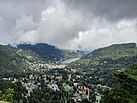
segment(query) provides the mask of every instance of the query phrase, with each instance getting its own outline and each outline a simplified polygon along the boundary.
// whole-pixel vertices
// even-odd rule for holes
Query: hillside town
[[[63,90],[69,94],[71,94],[70,97],[71,100],[75,103],[80,103],[85,99],[89,101],[97,101],[94,103],[100,103],[101,99],[101,94],[98,93],[98,90],[102,88],[108,88],[106,87],[108,86],[104,87],[100,84],[97,85],[89,84],[86,82],[85,81],[86,78],[82,78],[87,74],[84,72],[80,74],[80,71],[77,69],[73,69],[75,68],[69,69],[65,68],[66,65],[59,64],[61,65],[53,64],[33,63],[29,63],[29,68],[32,72],[19,78],[3,78],[2,80],[6,81],[10,81],[14,84],[18,82],[20,82],[22,86],[26,89],[26,93],[22,93],[22,97],[28,98],[31,97],[31,96],[35,90],[42,91],[40,90],[44,87],[42,86],[45,85],[52,91],[55,92],[59,92]]]

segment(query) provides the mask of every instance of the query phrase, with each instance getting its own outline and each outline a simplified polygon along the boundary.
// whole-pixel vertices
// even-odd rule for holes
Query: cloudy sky
[[[119,43],[132,42],[137,42],[137,0],[0,0],[0,44],[6,44],[33,43],[31,44],[40,43],[46,43],[54,45],[60,48],[81,49],[88,49],[92,50],[101,47],[107,46],[111,44]]]

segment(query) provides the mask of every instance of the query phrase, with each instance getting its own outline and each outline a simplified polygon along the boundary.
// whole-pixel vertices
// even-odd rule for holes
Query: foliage
[[[0,100],[11,102],[13,101],[14,93],[14,89],[9,88],[7,89],[6,90],[4,94],[3,94],[1,90],[0,92]]]
[[[117,44],[102,48],[96,50],[84,56],[79,60],[71,63],[65,68],[70,69],[77,69],[81,75],[82,72],[84,74],[84,78],[87,78],[87,81],[85,82],[90,82],[96,85],[96,84],[100,84],[104,85],[111,86],[113,85],[113,81],[112,81],[114,76],[113,76],[112,72],[114,69],[118,69],[122,68],[125,69],[129,67],[131,65],[137,63],[137,51],[136,44],[134,43],[130,43],[126,44]],[[90,75],[91,79],[89,77]],[[132,67],[133,68],[136,66]],[[134,77],[136,78],[135,75]]]
[[[125,44],[116,44],[106,47],[95,50],[92,52],[83,57],[84,58],[101,59],[106,58],[117,59],[123,57],[136,56],[137,55],[137,51],[136,44],[134,43],[129,43]]]
[[[132,64],[131,69],[125,70],[114,70],[113,72],[116,77],[117,78],[115,83],[116,83],[115,87],[114,88],[110,90],[106,90],[104,93],[104,95],[102,101],[104,103],[112,103],[110,102],[117,103],[137,103],[137,68],[134,64],[133,66]],[[134,66],[134,70],[133,68]]]
[[[27,70],[27,66],[28,67],[24,59],[13,51],[12,51],[1,45],[0,46],[0,72],[1,70],[0,75],[1,77],[5,77],[9,76],[13,75],[12,76],[16,74],[18,75],[22,73],[23,73],[24,70]]]
[[[26,57],[27,55],[27,59],[34,58],[42,59],[47,62],[52,62],[61,61],[63,60],[75,58],[79,58],[84,55],[84,53],[78,50],[75,51],[71,50],[66,50],[68,49],[64,50],[64,49],[61,50],[54,46],[46,44],[47,43],[38,43],[34,45],[28,44],[20,44],[16,46],[16,48],[10,45],[6,45],[6,47],[14,51],[16,51],[20,54]]]
[[[62,51],[57,48],[54,46],[49,45],[44,43],[39,43],[34,45],[28,44],[21,44],[17,45],[15,49],[13,49],[13,47],[9,45],[7,47],[13,50],[17,50],[20,49],[24,50],[29,51],[37,55],[41,58],[45,60],[46,61],[50,61],[48,62],[53,61],[51,62],[56,61],[62,60],[61,59],[63,56]]]

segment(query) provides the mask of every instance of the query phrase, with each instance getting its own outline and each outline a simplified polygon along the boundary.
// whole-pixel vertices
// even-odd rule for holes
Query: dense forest
[[[112,89],[108,89],[104,91],[103,90],[103,94],[102,103],[113,103],[111,102],[116,103],[137,103],[137,64],[133,64],[135,65],[131,65],[130,68],[131,69],[123,70],[114,70],[113,73],[115,76],[115,81],[114,79],[115,85]]]
[[[9,77],[15,75],[19,75],[24,72],[25,69],[27,71],[28,70],[28,66],[25,61],[23,57],[17,54],[15,53],[17,52],[12,51],[1,45],[0,46],[0,72],[1,70],[0,74],[0,78],[8,76],[6,77]]]
[[[79,58],[83,56],[84,54],[84,52],[77,50],[76,51],[74,50],[60,49],[54,46],[44,43],[38,43],[33,45],[31,44],[19,44],[15,47],[14,47],[11,45],[6,45],[6,47],[14,51],[22,50],[23,51],[27,51],[33,54],[35,54],[45,61],[50,63],[51,62],[57,62],[62,61],[68,59],[75,58]]]
[[[137,48],[135,43],[128,43],[126,44],[117,44],[107,47],[103,47],[105,48],[98,49],[84,56],[79,60],[69,64],[66,68],[70,69],[73,68],[79,69],[80,73],[84,73],[85,71],[85,79],[86,77],[88,81],[93,83],[94,84],[100,84],[110,86],[114,85],[112,81],[114,76],[113,75],[112,71],[115,69],[125,69],[129,67],[131,65],[137,63]],[[90,76],[93,78],[91,79],[87,78]]]

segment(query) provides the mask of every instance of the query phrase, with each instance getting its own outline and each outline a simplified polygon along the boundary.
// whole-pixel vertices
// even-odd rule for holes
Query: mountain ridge
[[[111,55],[114,55],[112,56],[117,55],[123,55],[124,54],[123,51],[129,53],[133,55],[133,53],[137,53],[137,51],[134,49],[137,49],[136,44],[137,43],[125,43],[121,44],[114,44],[106,47],[100,48],[95,50],[90,53],[89,53],[81,58],[88,58],[86,59],[90,58],[88,59],[93,58],[98,58],[96,57],[106,58]],[[113,52],[114,54],[115,55],[112,54]]]
[[[19,44],[15,46],[17,47],[14,47],[10,45],[6,45],[6,47],[14,51],[14,50],[16,51],[20,49],[29,51],[36,54],[44,60],[48,62],[57,62],[62,61],[68,59],[76,58],[79,57],[79,58],[83,56],[84,54],[83,52],[78,50],[74,51],[72,50],[60,49],[54,46],[44,43],[39,43],[35,44],[31,45],[33,44]]]
[[[107,47],[106,47],[99,49],[96,50],[84,56],[80,59],[76,61],[69,64],[66,68],[70,69],[73,68],[77,69],[80,73],[85,73],[85,72],[87,73],[82,75],[86,75],[85,77],[85,79],[87,75],[87,80],[96,85],[96,84],[100,84],[104,85],[111,86],[113,85],[112,80],[113,80],[113,76],[112,71],[115,69],[124,69],[129,68],[129,66],[133,64],[137,64],[137,51],[136,44],[134,43],[128,43],[124,44],[118,44]],[[92,76],[92,79],[89,79],[88,76]],[[101,78],[100,79],[100,80],[97,79]]]

